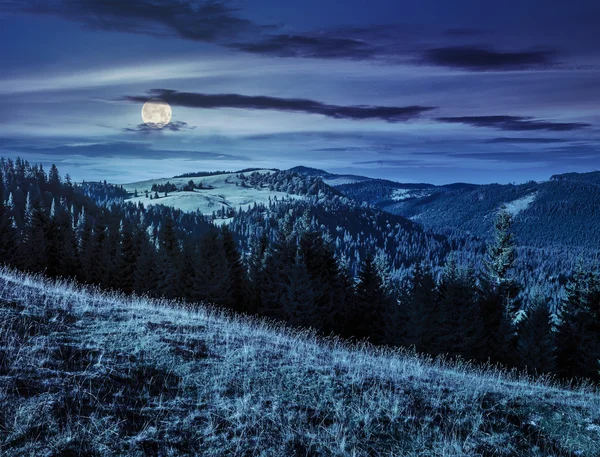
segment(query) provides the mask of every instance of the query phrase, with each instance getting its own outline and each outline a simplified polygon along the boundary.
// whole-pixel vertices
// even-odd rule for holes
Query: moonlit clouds
[[[568,7],[531,0],[531,9],[515,16],[517,0],[471,8],[469,1],[444,2],[432,0],[411,4],[374,0],[367,11],[361,2],[293,1],[280,5],[260,1],[236,6],[216,1],[214,9],[193,9],[180,0],[116,2],[106,0],[29,2],[19,0],[1,5],[0,25],[3,59],[10,64],[0,67],[0,137],[26,141],[18,151],[10,144],[0,143],[0,154],[32,154],[50,161],[86,157],[79,169],[82,178],[106,156],[101,169],[119,172],[116,158],[124,156],[140,174],[163,154],[178,160],[190,160],[189,155],[197,151],[198,169],[235,168],[236,161],[283,168],[299,164],[405,180],[442,182],[480,180],[542,179],[569,166],[585,170],[598,165],[600,78],[598,50],[593,47],[599,31],[576,18],[590,18],[586,0]],[[157,95],[168,96],[177,108],[169,128],[156,132],[139,123],[139,111],[145,98]],[[90,153],[89,143],[111,145]],[[146,158],[134,145],[146,143]],[[46,42],[44,50],[34,43]],[[108,152],[112,146],[119,155]]]

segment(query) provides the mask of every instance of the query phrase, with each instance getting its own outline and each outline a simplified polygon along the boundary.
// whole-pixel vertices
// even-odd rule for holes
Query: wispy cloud
[[[121,141],[81,144],[64,143],[59,145],[39,147],[28,145],[20,141],[7,139],[4,144],[0,144],[0,148],[19,154],[35,155],[55,157],[71,157],[75,156],[91,158],[131,158],[160,160],[164,159],[211,160],[215,159],[236,161],[241,160],[251,160],[248,156],[225,154],[219,152],[175,149],[156,149],[146,142]]]
[[[365,41],[351,38],[324,36],[298,35],[274,35],[254,42],[229,44],[229,47],[243,51],[257,54],[284,57],[318,58],[359,60],[372,59],[378,55],[377,49],[371,44]]]
[[[139,103],[143,103],[151,99],[159,98],[174,106],[208,109],[223,108],[233,108],[255,110],[271,110],[285,112],[293,112],[324,115],[328,118],[358,120],[377,119],[389,122],[402,122],[418,117],[422,114],[436,108],[425,106],[387,106],[367,105],[347,106],[333,105],[307,99],[293,99],[264,96],[249,96],[237,94],[209,94],[186,92],[164,89],[152,89],[147,96],[125,96],[124,100]]]
[[[541,69],[555,64],[556,51],[550,50],[514,51],[510,52],[498,51],[488,48],[465,46],[458,47],[442,47],[430,49],[424,52],[421,60],[425,63],[433,65],[457,68],[475,71],[524,70],[534,68]]]
[[[158,1],[149,0],[12,0],[0,4],[0,11],[8,11],[44,15],[55,15],[83,23],[93,28],[115,31],[138,33],[159,36],[176,36],[186,39],[207,42],[217,42],[224,39],[231,39],[242,33],[247,33],[259,28],[250,21],[242,18],[237,10],[229,6],[228,1],[212,0],[201,2],[192,2],[185,0]]]
[[[196,126],[189,126],[187,122],[181,121],[173,121],[161,128],[158,128],[158,126],[151,123],[145,123],[139,124],[134,128],[123,128],[123,132],[136,132],[148,134],[157,134],[163,131],[168,131],[177,132],[196,129]]]
[[[472,116],[450,117],[440,117],[436,119],[441,122],[465,124],[477,127],[483,127],[494,128],[507,131],[528,131],[541,130],[559,132],[571,131],[583,129],[592,125],[579,122],[555,122],[542,120],[531,117],[502,115],[496,116]]]
[[[485,143],[496,144],[508,143],[513,144],[544,144],[563,143],[571,141],[573,140],[558,138],[526,138],[504,137],[499,137],[486,140]]]

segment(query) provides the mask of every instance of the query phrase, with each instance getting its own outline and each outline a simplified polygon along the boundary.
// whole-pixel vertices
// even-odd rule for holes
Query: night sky
[[[25,158],[32,162],[55,163],[75,180],[100,179],[121,183],[191,171],[306,165],[341,173],[355,173],[407,182],[518,182],[547,179],[554,173],[600,169],[600,2],[596,0],[508,0],[492,2],[477,0],[249,0],[229,1],[135,0],[0,0],[0,156]],[[173,108],[172,124],[161,130],[146,128],[139,115],[144,101],[155,98],[167,101]]]

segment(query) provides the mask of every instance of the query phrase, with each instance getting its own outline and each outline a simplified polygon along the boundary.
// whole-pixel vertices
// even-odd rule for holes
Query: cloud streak
[[[134,128],[124,128],[123,131],[126,132],[136,132],[148,134],[159,133],[165,130],[177,132],[188,130],[192,130],[196,128],[195,126],[189,126],[186,122],[180,121],[173,121],[161,128],[157,128],[157,126],[152,123],[145,123],[139,124]]]
[[[226,2],[218,0],[212,0],[201,2],[191,2],[184,0],[159,1],[148,0],[13,0],[0,6],[0,11],[17,12],[44,15],[54,15],[83,23],[92,28],[115,31],[146,34],[156,36],[178,36],[184,39],[208,42],[217,42],[224,39],[231,39],[243,33],[258,32],[260,27],[247,20],[240,17],[237,10],[228,6]]]
[[[340,37],[300,35],[273,35],[260,41],[245,43],[236,43],[229,45],[229,47],[249,53],[282,57],[318,58],[325,59],[336,59],[363,60],[375,58],[378,53],[376,48],[365,41],[351,38]]]
[[[255,110],[270,110],[274,111],[316,114],[335,119],[364,120],[374,119],[389,122],[403,122],[418,117],[422,114],[436,108],[425,106],[388,106],[366,105],[347,106],[333,105],[307,99],[280,98],[265,96],[249,96],[237,94],[209,94],[186,92],[164,89],[152,89],[147,96],[125,96],[123,100],[139,103],[144,103],[150,99],[159,98],[174,106],[205,109],[228,108]]]
[[[439,66],[457,68],[474,71],[502,71],[535,69],[545,68],[556,64],[555,60],[556,52],[548,50],[543,50],[508,52],[496,51],[488,48],[465,46],[458,46],[456,47],[443,47],[430,49],[424,52],[422,59],[423,63]]]
[[[477,127],[482,127],[493,128],[506,131],[534,131],[539,130],[544,131],[563,132],[583,129],[591,126],[590,124],[578,122],[554,122],[536,119],[532,117],[518,116],[498,115],[496,116],[472,116],[450,117],[440,117],[436,119],[441,122],[465,124]]]
[[[485,142],[491,144],[502,144],[506,143],[513,144],[545,144],[564,143],[572,140],[570,140],[559,138],[526,138],[504,137],[499,137],[486,140]]]

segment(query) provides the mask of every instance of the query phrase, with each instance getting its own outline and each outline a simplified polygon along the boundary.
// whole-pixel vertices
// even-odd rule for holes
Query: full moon
[[[160,129],[166,126],[170,122],[172,115],[172,110],[169,104],[161,100],[149,100],[143,105],[141,113],[143,122],[149,126]]]

